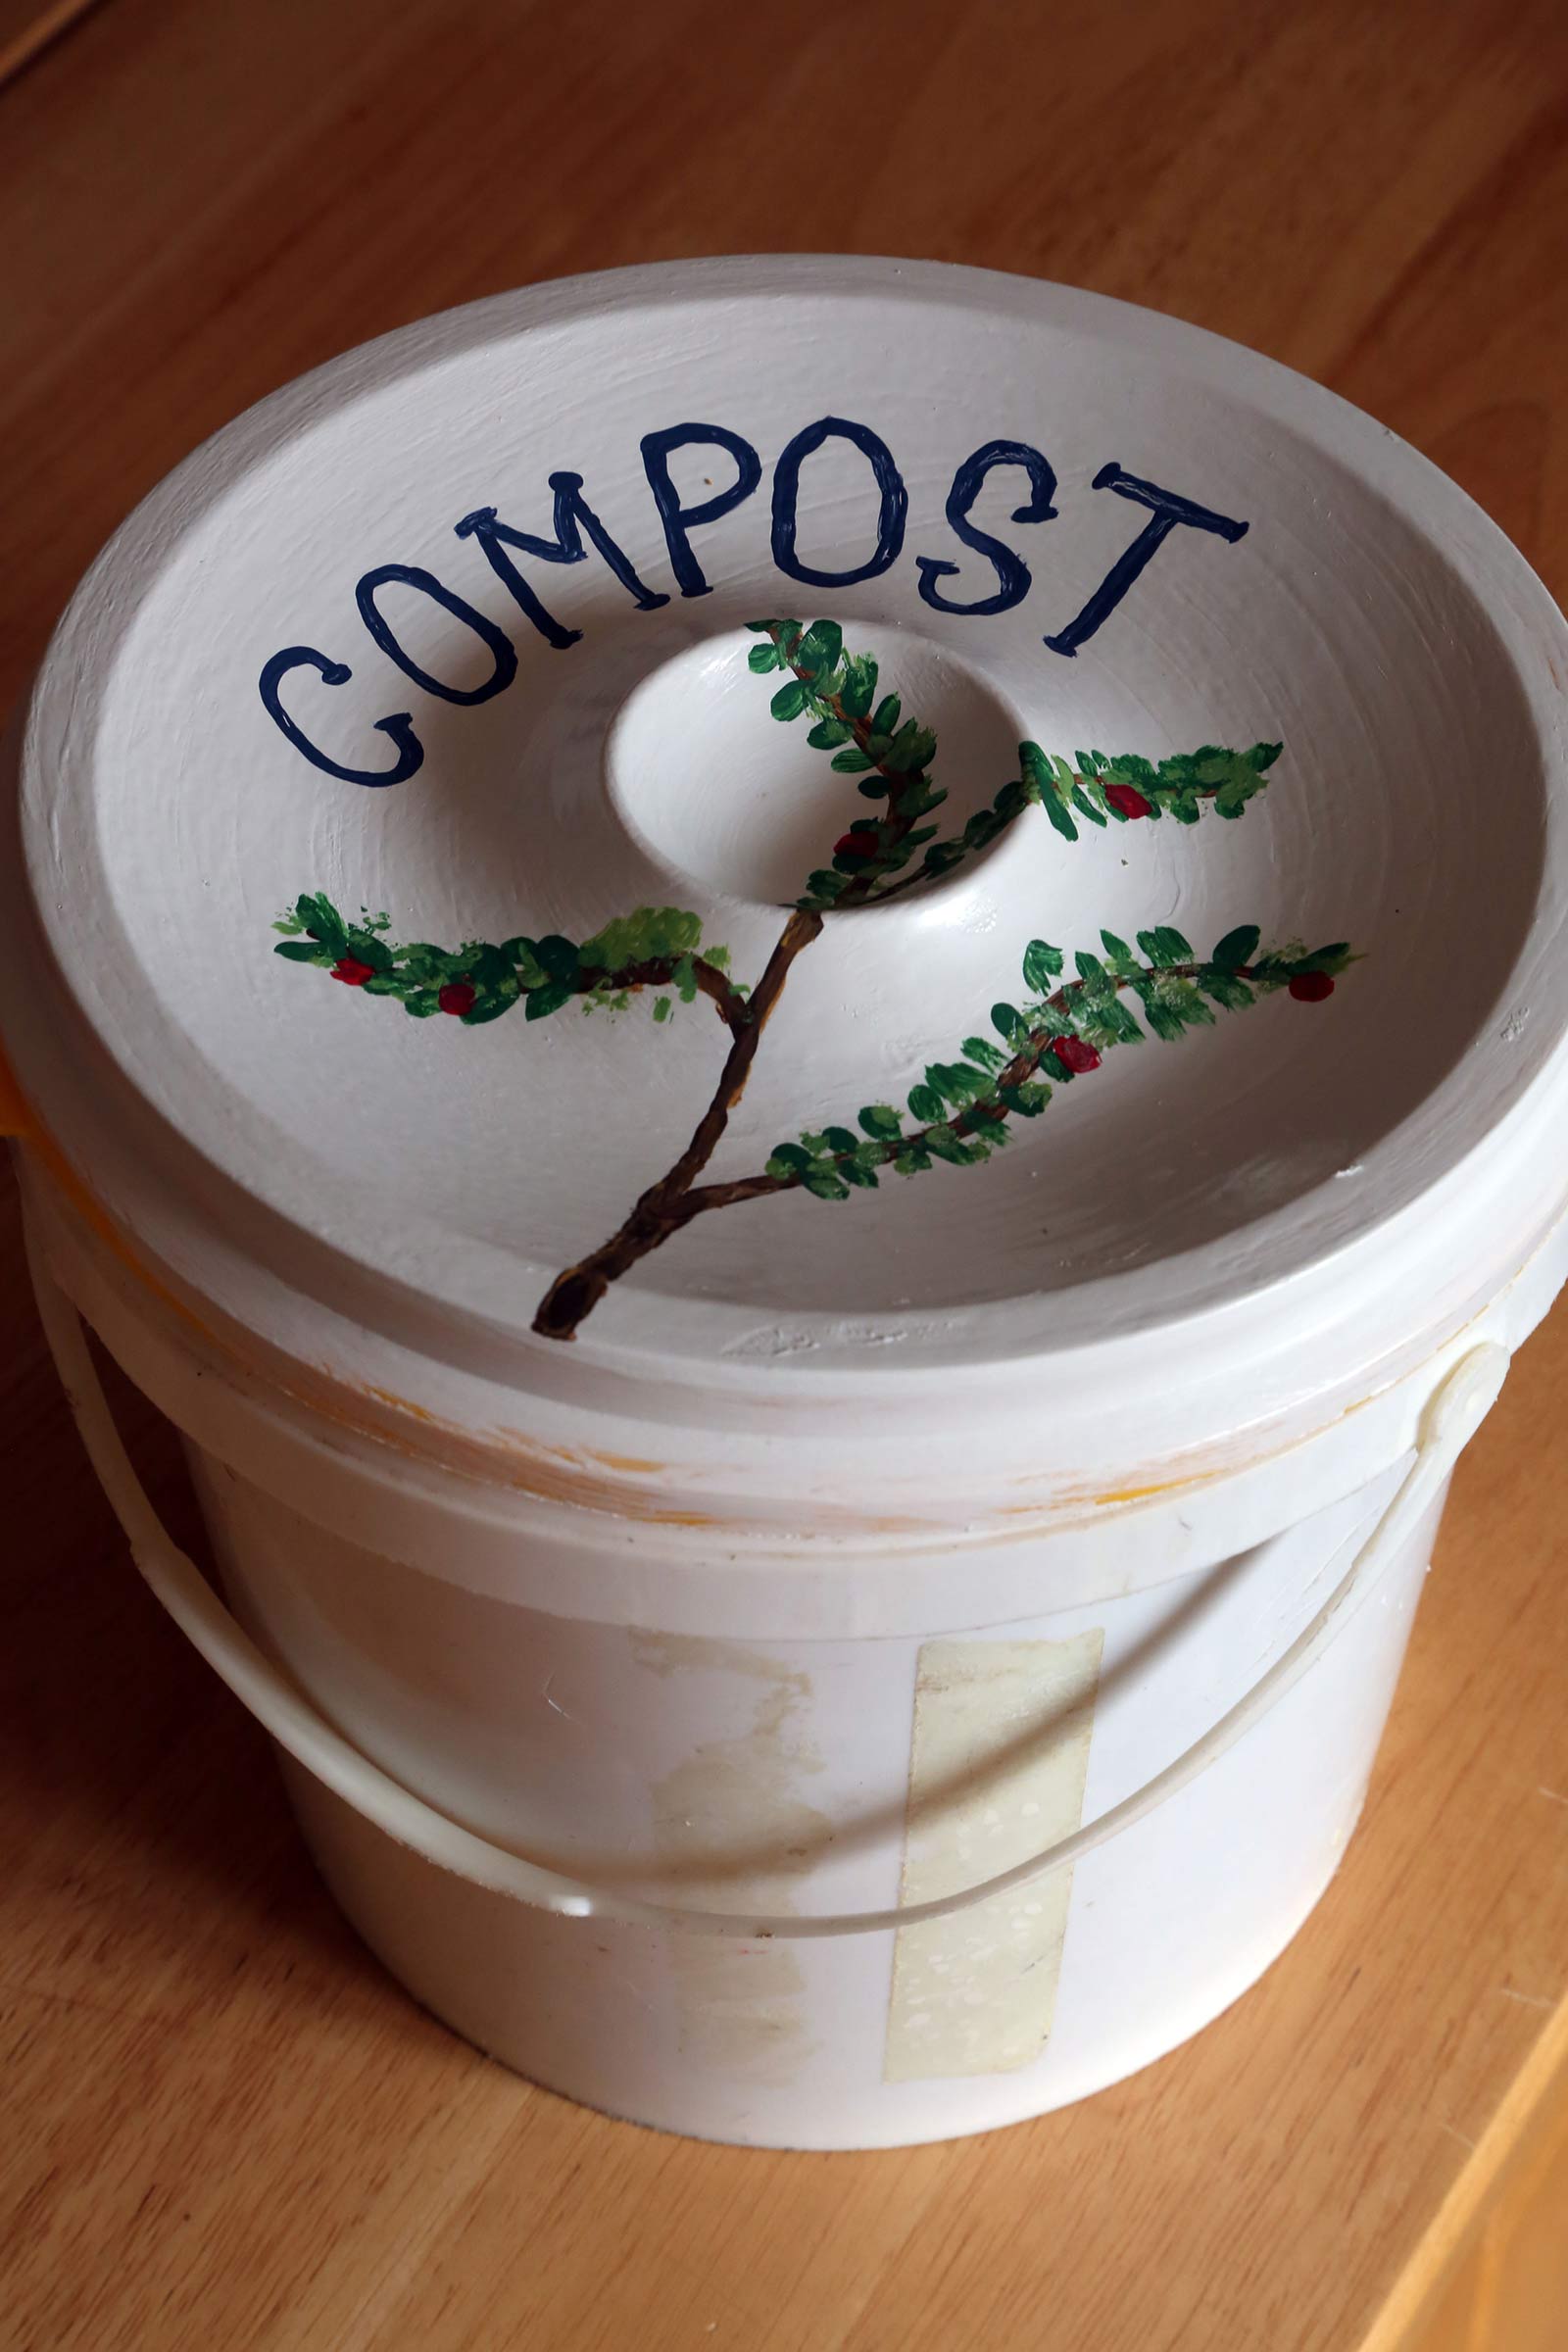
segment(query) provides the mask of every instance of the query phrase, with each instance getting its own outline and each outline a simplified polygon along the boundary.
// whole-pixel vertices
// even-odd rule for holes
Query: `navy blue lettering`
[[[984,556],[996,570],[998,586],[991,595],[966,604],[950,600],[936,589],[935,581],[959,572],[956,563],[916,556],[920,598],[935,609],[948,613],[986,615],[1007,611],[1022,601],[1032,583],[1029,569],[1022,557],[967,518],[990,471],[1002,466],[1017,466],[1027,474],[1031,496],[1013,511],[1011,520],[1026,524],[1054,518],[1058,512],[1051,502],[1057,486],[1054,471],[1043,455],[1029,445],[998,438],[982,446],[958,466],[946,505],[947,520],[959,542]]]
[[[775,466],[772,493],[772,551],[775,566],[796,580],[817,587],[846,587],[879,576],[895,563],[903,548],[907,513],[907,493],[888,446],[868,426],[828,415],[801,431],[786,444]],[[800,563],[796,551],[798,498],[802,464],[831,437],[845,438],[868,459],[879,495],[878,534],[874,552],[862,564],[841,571],[824,571]]]
[[[710,585],[690,546],[691,527],[715,521],[729,514],[757,489],[762,469],[756,448],[725,427],[697,423],[687,423],[644,435],[640,445],[645,471],[661,517],[672,564],[683,598],[695,598],[710,593]],[[724,450],[735,462],[738,476],[732,485],[694,507],[683,507],[669,471],[669,457],[676,449],[709,443]]]
[[[331,660],[310,646],[293,646],[277,652],[265,663],[258,685],[265,709],[288,741],[316,767],[341,780],[368,787],[385,787],[403,782],[416,772],[424,760],[423,749],[414,731],[411,712],[396,713],[374,721],[374,728],[390,737],[399,755],[391,769],[364,770],[340,763],[318,749],[284,710],[278,691],[283,678],[294,669],[307,666],[318,671],[325,684],[335,687],[347,682],[353,673],[348,665]]]
[[[501,522],[494,506],[474,511],[454,525],[458,537],[475,537],[493,568],[536,629],[554,649],[563,650],[578,641],[583,632],[565,627],[549,612],[506,551],[514,548],[551,564],[573,564],[586,560],[585,536],[643,612],[659,609],[670,601],[666,595],[651,590],[639,577],[629,560],[581,496],[582,475],[559,471],[548,478],[554,497],[554,538],[523,532]]]
[[[361,615],[373,640],[415,682],[433,695],[458,705],[482,704],[509,686],[516,673],[517,657],[510,638],[482,612],[443,585],[431,572],[419,567],[390,563],[363,575],[354,592]],[[375,603],[377,592],[388,584],[401,584],[427,596],[471,630],[487,646],[494,663],[490,677],[472,689],[453,687],[422,668],[403,648]]]
[[[1108,488],[1150,511],[1151,520],[1117,562],[1072,622],[1057,635],[1045,637],[1047,648],[1071,658],[1098,631],[1144,570],[1160,545],[1179,524],[1199,528],[1234,543],[1246,534],[1250,524],[1223,516],[1185,498],[1124,472],[1116,463],[1104,466],[1093,478],[1094,489]]]

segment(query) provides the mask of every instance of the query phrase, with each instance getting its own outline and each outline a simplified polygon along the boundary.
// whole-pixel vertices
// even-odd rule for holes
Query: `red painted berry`
[[[1334,993],[1335,983],[1333,977],[1321,970],[1295,974],[1289,982],[1289,993],[1293,999],[1305,1003],[1320,1003]]]
[[[1088,1073],[1101,1066],[1102,1055],[1093,1045],[1076,1036],[1061,1036],[1052,1040],[1049,1049],[1066,1069],[1076,1074]]]
[[[471,982],[464,979],[443,985],[438,996],[439,1008],[444,1013],[457,1017],[465,1015],[472,1008],[477,997],[477,990]]]
[[[330,976],[344,984],[357,987],[362,986],[374,975],[372,967],[354,957],[345,956],[332,968]]]
[[[879,844],[875,833],[853,830],[840,837],[834,846],[834,854],[852,856],[867,858],[875,858],[879,851]]]
[[[1114,782],[1104,787],[1104,798],[1126,819],[1149,817],[1153,813],[1151,802],[1133,785],[1123,782]]]

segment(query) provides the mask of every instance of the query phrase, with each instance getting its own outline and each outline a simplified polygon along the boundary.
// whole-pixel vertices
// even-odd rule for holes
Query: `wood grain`
[[[15,78],[48,47],[65,36],[100,0],[0,0],[0,86]]]
[[[468,2053],[390,1987],[336,1917],[299,1853],[263,1741],[156,1615],[85,1473],[25,1301],[11,1195],[0,1227],[0,1522],[8,1528],[0,1664],[0,2197],[6,2217],[0,2342],[21,2352],[238,2346],[246,2352],[739,2347],[754,2352],[1353,2352],[1377,2326],[1446,2326],[1424,2287],[1465,2255],[1502,2176],[1481,2150],[1568,2002],[1568,1610],[1562,1594],[1568,1316],[1537,1337],[1461,1474],[1364,1828],[1323,1908],[1262,1984],[1198,2042],[1085,2107],[987,2139],[868,2159],[751,2155],[663,2139],[570,2109]],[[348,344],[448,304],[561,271],[726,249],[919,253],[1062,277],[1180,313],[1318,374],[1417,443],[1483,500],[1559,591],[1568,575],[1568,308],[1560,300],[1568,199],[1568,16],[1554,0],[1302,0],[1290,10],[1224,0],[1112,0],[1095,9],[867,0],[780,21],[710,0],[466,3],[462,0],[114,0],[0,90],[0,222],[10,280],[0,312],[0,696],[13,701],[66,593],[111,527],[172,464],[242,406]],[[190,1538],[192,1517],[172,1437],[121,1391],[148,1475]],[[1478,2310],[1508,2311],[1497,2277],[1460,2314],[1474,2352]],[[1536,2352],[1515,2316],[1497,2352]]]

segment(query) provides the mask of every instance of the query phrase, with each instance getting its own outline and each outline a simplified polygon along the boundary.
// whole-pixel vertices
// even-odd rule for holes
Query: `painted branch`
[[[690,967],[699,990],[712,1001],[721,1019],[737,1037],[749,1017],[748,1002],[722,970],[703,957],[691,956]],[[627,965],[614,972],[594,973],[583,981],[581,994],[603,989],[612,992],[671,984],[680,958],[662,957]]]
[[[935,878],[922,862],[910,872],[869,893],[868,903],[879,906],[898,895],[930,882]],[[962,834],[926,845],[926,856],[956,844],[962,849],[962,857],[943,868],[941,879],[947,879],[958,872],[962,864],[981,852],[964,843]],[[1031,808],[1038,806],[1038,800],[1031,799],[1025,802],[983,846],[989,849]],[[1194,787],[1194,797],[1199,800],[1213,800],[1224,787],[1217,784]],[[1082,771],[1075,771],[1072,783],[1082,789],[1085,779]],[[1136,816],[1127,821],[1140,821]]]
[[[765,1172],[750,1177],[695,1188],[687,1194],[681,1205],[680,1225],[712,1210],[799,1188],[805,1179],[801,1171],[779,1177]],[[882,1146],[882,1165],[890,1164],[903,1151],[925,1142],[935,1133],[947,1133],[960,1140],[986,1126],[1001,1126],[1010,1115],[1007,1104],[998,1102],[971,1105],[942,1121],[929,1123]],[[994,1087],[1020,1086],[1033,1077],[1056,1039],[1066,1033],[1045,1022],[1030,1030],[1028,1042],[993,1078]],[[1212,966],[1199,961],[1157,968],[1164,977],[1193,980]],[[1075,980],[1054,993],[1043,1008],[1060,1010],[1089,984]],[[1246,982],[1256,978],[1256,966],[1239,966],[1229,976]],[[1133,974],[1110,974],[1118,991],[1132,986]],[[833,1154],[818,1163],[830,1172],[846,1154]],[[1137,977],[1151,977],[1156,967],[1149,967]]]
[[[835,694],[821,695],[814,683],[814,673],[804,669],[786,654],[776,629],[770,628],[767,635],[797,678],[814,694],[839,721],[851,729],[855,745],[869,758],[868,746],[872,738],[869,719],[846,712],[841,698]],[[915,815],[900,815],[894,804],[901,793],[929,780],[924,769],[903,772],[890,769],[873,759],[874,771],[882,775],[890,787],[888,815],[879,821],[888,831],[888,847],[893,847],[911,830],[916,820]],[[884,894],[875,892],[875,876],[869,873],[856,877],[836,903],[835,911]]]
[[[821,933],[822,917],[799,909],[790,917],[745,1008],[714,1093],[685,1151],[662,1179],[643,1194],[620,1228],[597,1251],[560,1275],[541,1302],[532,1327],[540,1336],[568,1342],[611,1285],[690,1219],[682,1204],[723,1135],[730,1114],[743,1093],[766,1023],[797,956]]]

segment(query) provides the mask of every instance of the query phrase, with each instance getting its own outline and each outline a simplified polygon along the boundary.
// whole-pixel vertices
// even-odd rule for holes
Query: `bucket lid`
[[[1343,1395],[1502,1282],[1563,1197],[1561,1161],[1531,1144],[1562,1093],[1564,625],[1525,564],[1463,494],[1379,425],[1275,365],[1169,319],[1052,286],[935,265],[768,258],[622,271],[507,295],[398,332],[290,386],[219,434],[144,503],[89,573],[49,648],[25,723],[0,980],[0,1022],[33,1113],[139,1254],[233,1333],[402,1416],[595,1461],[627,1487],[760,1480],[781,1507],[828,1491],[866,1501],[1122,1475]]]

